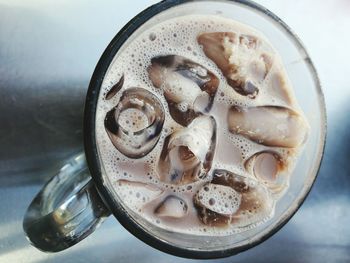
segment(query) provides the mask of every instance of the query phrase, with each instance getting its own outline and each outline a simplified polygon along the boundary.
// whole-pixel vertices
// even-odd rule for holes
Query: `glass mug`
[[[24,218],[23,227],[31,243],[38,248],[44,251],[56,252],[72,246],[90,234],[108,216],[112,213],[127,230],[146,243],[159,250],[178,256],[192,258],[217,258],[231,256],[259,244],[277,232],[293,215],[301,205],[309,192],[318,172],[324,149],[326,126],[326,120],[324,99],[316,71],[305,49],[300,41],[284,22],[264,7],[247,0],[167,0],[151,6],[132,19],[113,39],[103,54],[94,71],[87,94],[85,107],[84,126],[86,165],[84,154],[74,157],[48,182],[32,202]],[[274,217],[268,221],[242,233],[226,236],[199,236],[168,231],[155,226],[133,212],[121,201],[105,175],[103,164],[100,158],[95,136],[95,121],[96,107],[100,89],[105,75],[114,57],[137,36],[160,21],[177,17],[194,14],[214,14],[233,19],[256,28],[266,36],[281,56],[287,72],[295,90],[296,97],[311,127],[308,140],[290,179],[290,186],[287,192],[277,203]]]

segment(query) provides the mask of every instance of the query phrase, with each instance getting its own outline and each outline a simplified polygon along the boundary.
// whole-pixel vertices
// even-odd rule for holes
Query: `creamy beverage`
[[[307,137],[309,126],[297,102],[281,59],[265,37],[254,29],[235,21],[218,16],[193,15],[167,20],[147,30],[121,48],[107,71],[99,97],[96,116],[96,138],[98,150],[105,173],[103,178],[112,185],[115,197],[127,208],[156,226],[171,231],[196,235],[227,235],[251,229],[273,217],[276,204],[288,189],[290,177]]]

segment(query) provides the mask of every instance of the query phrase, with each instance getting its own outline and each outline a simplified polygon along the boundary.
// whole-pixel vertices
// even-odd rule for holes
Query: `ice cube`
[[[115,107],[107,113],[104,124],[107,133],[112,143],[121,153],[130,158],[140,158],[146,155],[154,148],[158,141],[163,127],[165,115],[163,107],[159,99],[153,93],[141,88],[130,88],[124,91],[120,100],[116,107]]]
[[[245,163],[245,167],[248,172],[256,177],[259,181],[263,183],[274,193],[278,193],[282,191],[286,186],[287,182],[287,176],[286,172],[287,166],[286,162],[283,159],[281,155],[276,152],[270,151],[263,151],[256,153],[248,159]]]
[[[237,212],[240,205],[241,199],[241,195],[237,192],[231,187],[217,184],[208,183],[198,191],[197,195],[196,200],[200,206],[207,208],[216,213],[227,216],[230,216]]]
[[[174,184],[184,184],[196,181],[206,176],[211,167],[216,145],[216,123],[214,117],[202,116],[193,120],[189,126],[173,133],[165,139],[162,151],[158,161],[158,172],[161,181]]]
[[[239,94],[253,99],[259,94],[259,87],[271,68],[273,62],[272,57],[266,53],[262,53],[259,49],[260,44],[260,40],[258,37],[251,35],[241,35],[231,32],[216,32],[212,33],[203,33],[197,37],[197,41],[203,48],[205,55],[213,61],[218,67],[226,78],[228,84]]]
[[[229,129],[232,133],[239,134],[262,145],[282,147],[296,147],[303,144],[306,139],[308,131],[308,125],[301,115],[287,108],[275,106],[263,106],[247,108],[242,108],[234,106],[230,108],[228,115],[228,125]]]
[[[122,76],[116,84],[114,84],[106,94],[105,97],[106,100],[109,100],[113,98],[122,88],[124,84],[124,73]]]
[[[165,56],[155,57],[151,59],[151,64],[148,69],[149,77],[155,87],[161,88],[168,103],[170,113],[173,119],[181,125],[186,126],[195,118],[199,116],[201,112],[205,113],[210,111],[219,83],[219,79],[211,72],[199,64],[181,56],[175,55],[169,55]],[[196,102],[200,97],[200,102],[196,104]],[[203,98],[205,98],[205,103],[203,103]]]
[[[165,198],[156,208],[154,212],[157,216],[161,217],[180,218],[184,217],[187,214],[188,210],[188,206],[184,200],[176,196],[172,195],[170,195]]]
[[[204,224],[212,226],[227,226],[232,224],[238,227],[244,227],[264,221],[272,215],[275,202],[269,192],[264,186],[263,184],[256,180],[238,175],[226,170],[218,170],[213,171],[213,178],[211,182],[198,191],[194,197],[194,204],[197,209],[199,218]],[[221,203],[217,205],[216,205],[219,199]]]

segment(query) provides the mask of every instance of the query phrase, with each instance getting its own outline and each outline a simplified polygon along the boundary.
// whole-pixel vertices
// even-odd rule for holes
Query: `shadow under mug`
[[[98,63],[91,80],[87,95],[85,107],[84,132],[85,152],[71,159],[44,187],[30,205],[24,218],[23,226],[27,236],[32,244],[43,251],[57,252],[72,246],[90,234],[108,216],[112,213],[127,230],[146,243],[160,250],[177,256],[202,259],[226,257],[239,253],[260,243],[276,233],[293,215],[301,205],[309,192],[316,177],[323,154],[326,129],[326,119],[324,99],[315,69],[305,49],[298,38],[291,31],[288,26],[268,10],[253,2],[246,0],[168,0],[153,5],[136,16],[117,34],[108,46]],[[125,45],[147,29],[167,19],[194,14],[218,15],[236,20],[254,27],[265,34],[281,56],[288,75],[294,87],[297,99],[311,127],[308,141],[292,175],[288,191],[277,203],[274,217],[253,229],[241,233],[228,236],[199,236],[168,231],[153,225],[127,208],[115,193],[106,176],[96,140],[95,127],[96,107],[102,82],[113,59]]]

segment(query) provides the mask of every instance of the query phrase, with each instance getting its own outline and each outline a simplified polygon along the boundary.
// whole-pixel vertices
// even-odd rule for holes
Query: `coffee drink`
[[[96,141],[104,173],[104,180],[112,186],[116,200],[120,201],[126,209],[159,227],[171,231],[196,235],[227,235],[251,229],[273,217],[276,203],[286,193],[293,170],[307,137],[309,126],[297,102],[281,58],[263,35],[252,28],[232,20],[217,16],[191,15],[165,21],[144,31],[135,38],[128,40],[116,55],[104,78],[97,106],[96,121]]]

